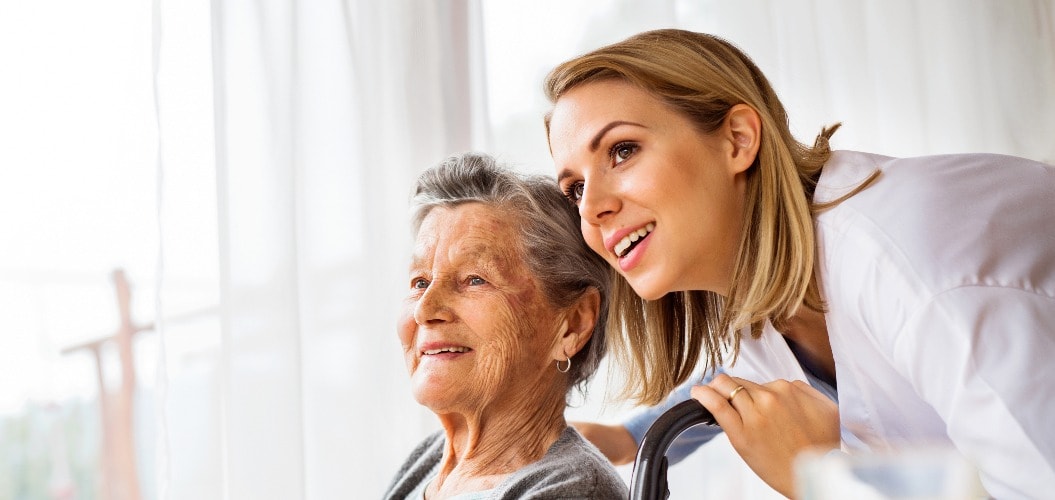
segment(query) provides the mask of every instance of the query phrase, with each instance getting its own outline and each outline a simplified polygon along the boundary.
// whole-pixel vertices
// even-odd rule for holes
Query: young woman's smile
[[[701,132],[694,123],[642,89],[620,80],[603,80],[574,87],[556,102],[549,121],[550,144],[561,188],[580,209],[583,235],[590,247],[620,272],[644,299],[656,299],[674,290],[709,290],[724,294],[728,290],[742,223],[744,168],[736,159],[735,141],[726,124],[711,134]]]

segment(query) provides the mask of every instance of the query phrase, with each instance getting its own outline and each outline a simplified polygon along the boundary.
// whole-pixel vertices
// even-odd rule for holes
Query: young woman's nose
[[[445,283],[433,281],[426,289],[418,301],[414,311],[414,319],[417,324],[422,325],[440,323],[449,321],[453,318],[453,314],[449,306],[449,291]]]
[[[579,204],[579,211],[582,218],[591,224],[598,225],[607,217],[617,212],[621,205],[619,198],[601,175],[600,177],[583,184],[583,190]]]

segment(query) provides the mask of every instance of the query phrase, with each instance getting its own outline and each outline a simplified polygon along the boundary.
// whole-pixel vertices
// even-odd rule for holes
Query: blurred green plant
[[[61,403],[38,404],[29,402],[18,414],[0,415],[0,500],[92,500],[100,498],[99,487],[101,452],[101,434],[97,401],[69,400]]]

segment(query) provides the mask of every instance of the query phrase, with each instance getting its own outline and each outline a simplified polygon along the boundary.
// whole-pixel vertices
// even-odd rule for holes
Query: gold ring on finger
[[[731,402],[736,395],[741,391],[745,389],[743,385],[739,385],[729,393],[729,395],[727,399]]]

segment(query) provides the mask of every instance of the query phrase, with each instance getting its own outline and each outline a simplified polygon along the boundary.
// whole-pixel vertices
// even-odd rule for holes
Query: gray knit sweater
[[[606,458],[571,427],[566,427],[558,439],[541,459],[518,470],[493,489],[493,499],[536,499],[540,500],[563,499],[627,499],[629,494],[626,485]],[[442,431],[430,436],[417,446],[400,469],[384,496],[384,500],[404,500],[419,484],[435,475],[447,440]]]

